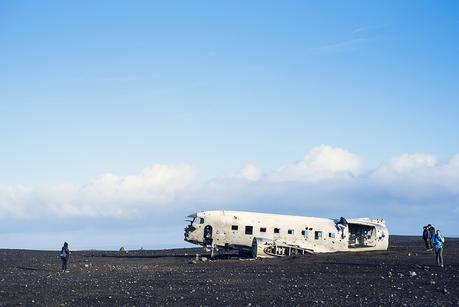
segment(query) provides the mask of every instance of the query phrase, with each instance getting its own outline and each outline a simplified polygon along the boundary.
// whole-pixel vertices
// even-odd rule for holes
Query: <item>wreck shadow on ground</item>
[[[196,256],[194,255],[92,255],[88,257],[99,258],[113,258],[134,259],[150,259],[169,258],[191,258]],[[199,254],[202,256],[206,256],[207,255],[203,255]]]

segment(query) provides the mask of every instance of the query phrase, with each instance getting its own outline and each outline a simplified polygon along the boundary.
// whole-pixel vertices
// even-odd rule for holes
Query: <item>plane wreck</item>
[[[383,219],[370,220],[369,218],[337,219],[272,214],[249,212],[220,210],[214,211],[197,212],[188,216],[189,225],[185,229],[185,241],[210,248],[213,256],[223,251],[236,250],[243,252],[250,252],[254,258],[263,258],[307,254],[339,252],[353,252],[383,250],[388,249],[389,233]]]

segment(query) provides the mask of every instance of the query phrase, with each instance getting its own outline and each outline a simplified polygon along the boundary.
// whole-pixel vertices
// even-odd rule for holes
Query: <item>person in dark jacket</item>
[[[432,249],[431,242],[430,232],[429,231],[428,226],[424,226],[423,228],[423,232],[422,237],[425,243],[426,249],[426,250],[430,250]]]
[[[435,235],[436,234],[435,227],[434,227],[430,224],[428,224],[429,236],[430,234],[429,238],[432,239]]]
[[[62,261],[62,272],[69,272],[68,269],[68,262],[70,254],[70,253],[67,242],[64,242],[64,244],[62,248],[61,247],[60,257]]]
[[[346,238],[345,237],[344,232],[345,234],[345,230],[348,224],[346,219],[343,217],[341,217],[339,221],[336,224],[336,225],[338,232],[341,232],[342,239]]]

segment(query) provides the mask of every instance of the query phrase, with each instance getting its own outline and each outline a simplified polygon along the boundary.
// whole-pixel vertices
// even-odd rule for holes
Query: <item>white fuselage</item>
[[[355,219],[347,219],[348,224],[340,231],[335,220],[323,218],[283,215],[234,211],[205,211],[190,215],[193,219],[190,224],[185,230],[185,241],[214,248],[237,249],[251,249],[254,241],[261,238],[268,241],[306,249],[315,253],[323,253],[341,251],[354,251],[387,250],[389,234],[383,220]]]

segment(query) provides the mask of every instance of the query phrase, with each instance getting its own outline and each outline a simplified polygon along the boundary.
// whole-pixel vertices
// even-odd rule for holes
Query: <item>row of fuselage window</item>
[[[300,232],[305,238],[309,238],[309,231],[312,231],[312,228],[306,228]],[[245,234],[248,235],[252,235],[253,233],[253,226],[245,226]],[[314,237],[317,241],[323,237],[322,232],[323,231],[315,231],[314,233]],[[259,232],[261,233],[265,233],[267,232],[267,228],[265,227],[260,227]],[[239,227],[238,225],[232,225],[231,228],[232,231],[238,231]],[[274,228],[273,231],[274,234],[280,234],[280,228]],[[293,235],[295,231],[292,229],[288,229],[287,232],[288,235]],[[335,233],[331,232],[329,232],[329,238],[335,238]]]

